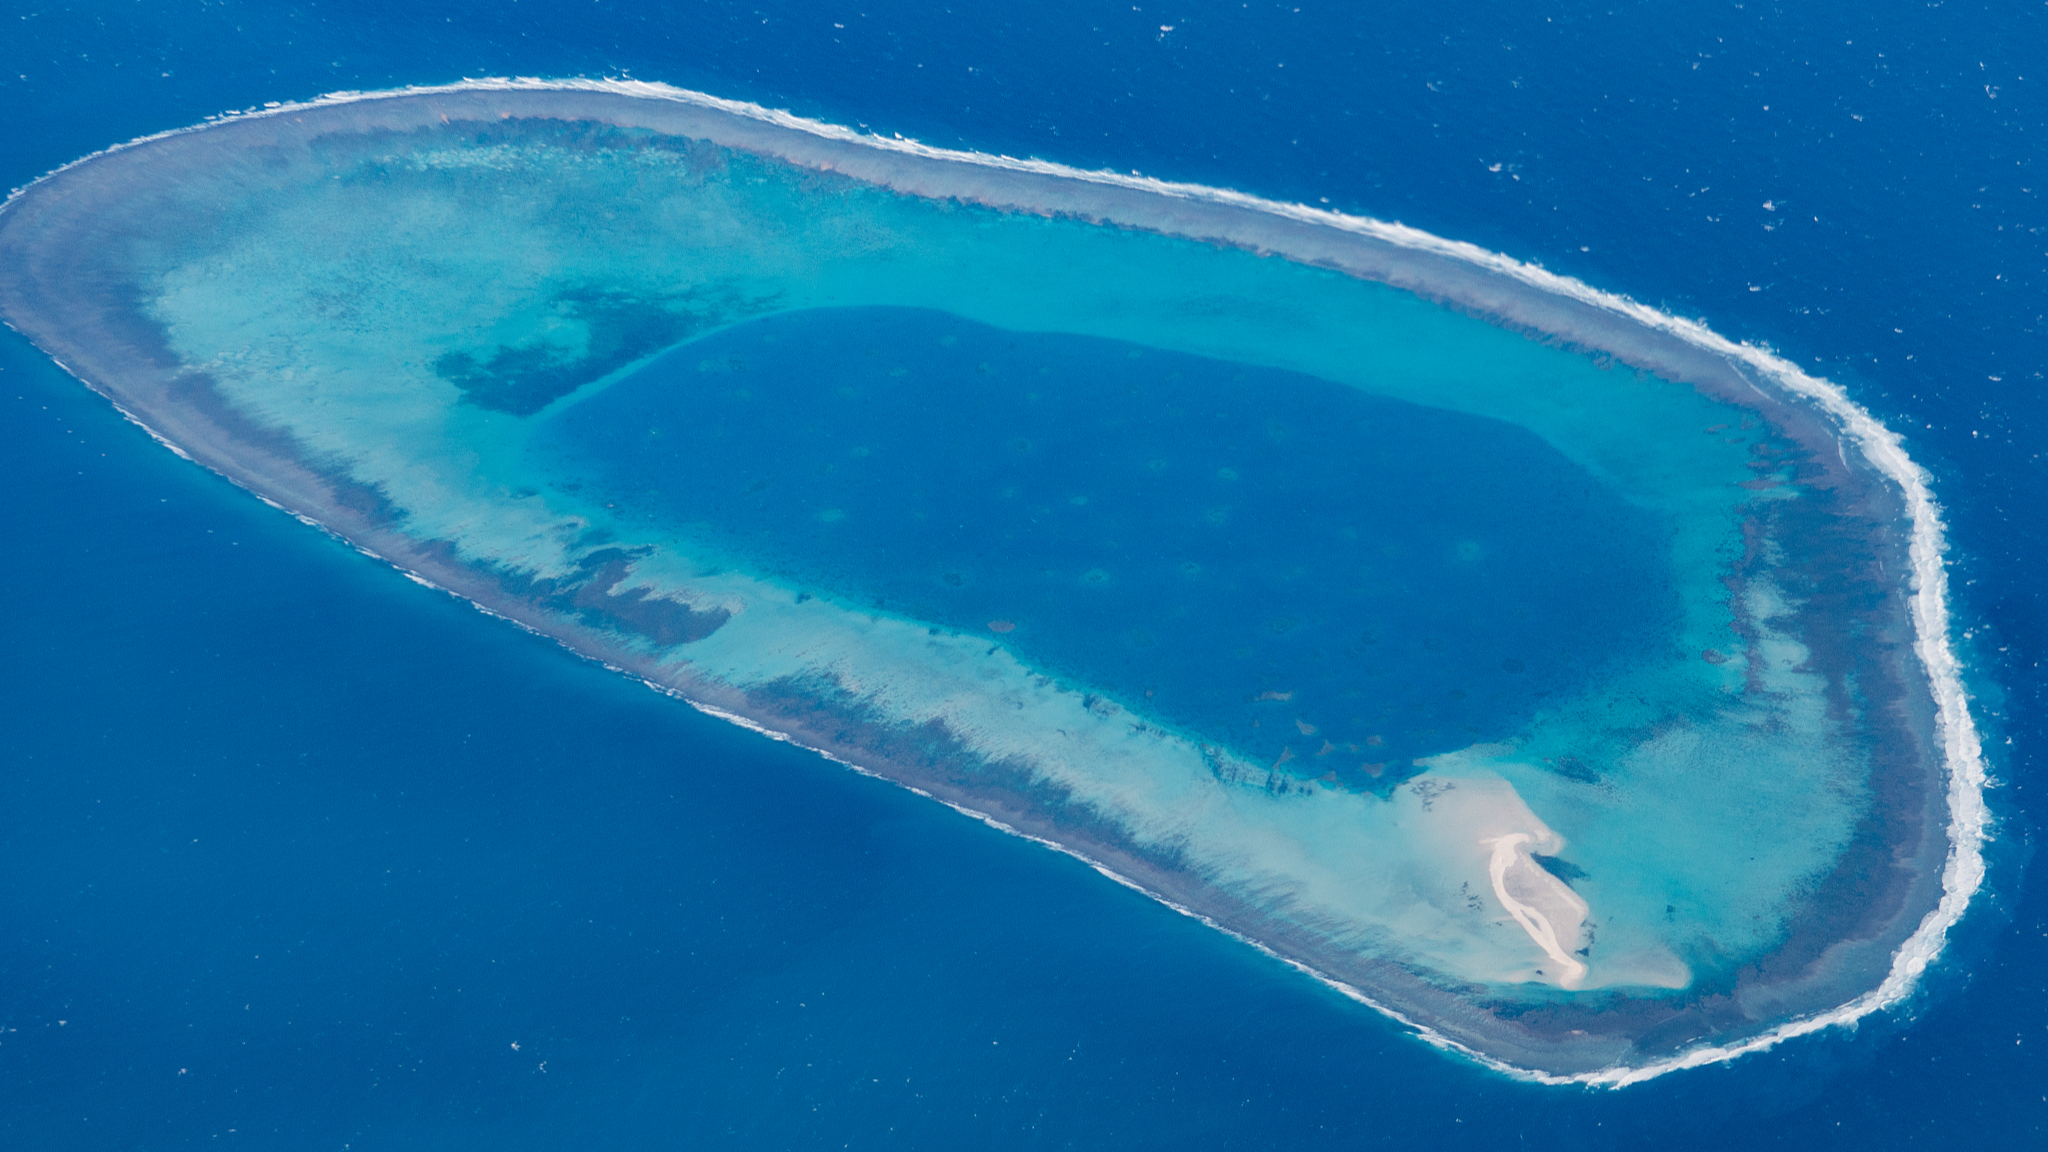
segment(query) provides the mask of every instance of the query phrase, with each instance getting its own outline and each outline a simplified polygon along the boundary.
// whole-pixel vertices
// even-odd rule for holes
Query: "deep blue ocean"
[[[1377,1015],[1078,864],[804,752],[717,722],[402,577],[169,454],[13,335],[0,336],[0,588],[5,594],[0,793],[0,1147],[30,1149],[278,1148],[1752,1148],[2032,1147],[2048,1135],[2048,898],[2031,874],[2041,773],[2048,436],[2048,5],[1883,2],[1822,10],[1768,5],[901,4],[249,4],[178,0],[0,6],[0,175],[10,187],[104,145],[269,101],[486,75],[633,75],[950,145],[1215,184],[1401,221],[1500,250],[1764,342],[1846,384],[1933,473],[1949,517],[1962,643],[1999,780],[1991,883],[1908,1011],[1616,1093],[1529,1087],[1435,1054]],[[875,587],[975,619],[995,610],[968,536],[915,587]],[[1073,477],[1022,458],[1072,430],[1056,423],[997,436],[990,484]],[[1094,521],[1031,538],[1080,573],[1120,577]],[[1543,675],[1503,647],[1501,689],[1455,722],[1482,727]],[[1286,616],[1245,621],[1248,647],[1287,645]],[[1382,528],[1421,540],[1445,526],[1403,523],[1393,507]],[[1192,675],[1159,690],[1236,693]],[[1034,350],[1070,367],[1103,348]],[[960,366],[994,361],[963,334]],[[1359,620],[1358,634],[1430,622]],[[1382,481],[1418,482],[1393,459]]]

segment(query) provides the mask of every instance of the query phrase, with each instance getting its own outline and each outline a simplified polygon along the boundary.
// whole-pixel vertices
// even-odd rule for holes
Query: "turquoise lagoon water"
[[[602,92],[471,89],[292,109],[143,144],[64,172],[0,223],[19,272],[0,301],[17,325],[187,453],[404,568],[721,714],[817,748],[1081,856],[1422,1026],[1433,1039],[1522,1070],[1613,1080],[1706,1058],[1897,992],[1902,946],[1924,946],[1947,846],[1936,698],[1915,649],[1911,500],[1829,411],[1740,361],[1436,248],[1391,246],[1340,221],[1162,188],[873,146],[727,109]]]
[[[1565,698],[1597,670],[1654,657],[1676,641],[1677,604],[1658,523],[1523,428],[1393,400],[1310,377],[1094,338],[1006,331],[929,310],[845,308],[776,313],[689,343],[550,417],[534,444],[554,490],[634,511],[633,520],[681,534],[677,546],[848,604],[903,615],[957,634],[989,634],[1032,667],[1091,688],[1260,763],[1383,793],[1417,771],[1416,760],[1515,734],[1549,697]]]

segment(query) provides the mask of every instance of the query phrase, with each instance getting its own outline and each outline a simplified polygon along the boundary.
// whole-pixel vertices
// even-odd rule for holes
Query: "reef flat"
[[[167,134],[86,159],[15,195],[0,214],[0,314],[167,443],[274,503],[425,580],[716,713],[796,741],[1072,853],[1412,1024],[1429,1041],[1540,1079],[1617,1084],[1747,1051],[1899,1002],[1981,880],[1982,768],[1948,640],[1939,520],[1924,479],[1886,432],[1836,389],[1766,352],[1500,257],[1403,228],[1218,191],[925,148],[652,85],[500,83],[333,98]]]

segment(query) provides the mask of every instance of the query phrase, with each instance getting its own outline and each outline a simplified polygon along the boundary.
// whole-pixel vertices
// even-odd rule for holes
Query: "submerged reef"
[[[174,449],[396,566],[718,715],[795,741],[1071,853],[1412,1025],[1428,1042],[1543,1081],[1621,1084],[1742,1053],[1899,1003],[1981,881],[1983,767],[1948,641],[1940,522],[1922,473],[1840,389],[1700,326],[1416,230],[1200,188],[926,148],[645,83],[481,82],[283,106],[145,140],[80,161],[17,193],[0,213],[0,315]]]

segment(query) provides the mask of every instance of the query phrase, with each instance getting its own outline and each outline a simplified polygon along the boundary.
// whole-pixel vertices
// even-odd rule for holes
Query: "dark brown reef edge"
[[[705,706],[732,713],[874,772],[1061,845],[1336,982],[1490,1061],[1561,1076],[1658,1062],[1699,1044],[1736,1042],[1788,1017],[1828,1011],[1883,980],[1893,953],[1940,897],[1944,857],[1944,773],[1926,672],[1915,653],[1903,573],[1910,573],[1899,490],[1841,447],[1832,418],[1756,378],[1749,367],[1579,300],[1543,292],[1465,260],[1250,207],[1051,173],[947,161],[870,146],[693,103],[587,90],[466,88],[337,101],[224,121],[111,151],[51,174],[0,209],[0,316],[166,443],[259,496],[494,612]],[[608,571],[595,569],[584,589],[541,589],[458,560],[448,546],[407,536],[381,497],[303,452],[288,434],[251,421],[223,403],[204,374],[181,366],[111,255],[149,233],[168,189],[187,173],[218,178],[225,156],[249,158],[326,134],[398,131],[520,118],[586,121],[692,138],[933,198],[1034,213],[1055,202],[1062,215],[1276,254],[1415,292],[1450,308],[1681,383],[1754,411],[1803,452],[1796,481],[1827,496],[1817,507],[1750,517],[1751,555],[1726,574],[1735,589],[1768,540],[1822,533],[1828,565],[1775,571],[1806,604],[1797,627],[1839,695],[1855,683],[1871,734],[1874,807],[1835,869],[1811,894],[1790,940],[1731,984],[1653,1000],[1599,993],[1535,1008],[1488,1003],[1479,989],[1445,990],[1394,964],[1332,952],[1310,934],[1210,889],[1170,861],[1139,852],[1083,809],[1045,792],[1022,766],[978,761],[941,726],[906,730],[863,715],[824,686],[793,682],[746,694],[658,665],[628,642],[635,631],[705,635],[722,620],[650,620],[586,610]]]

